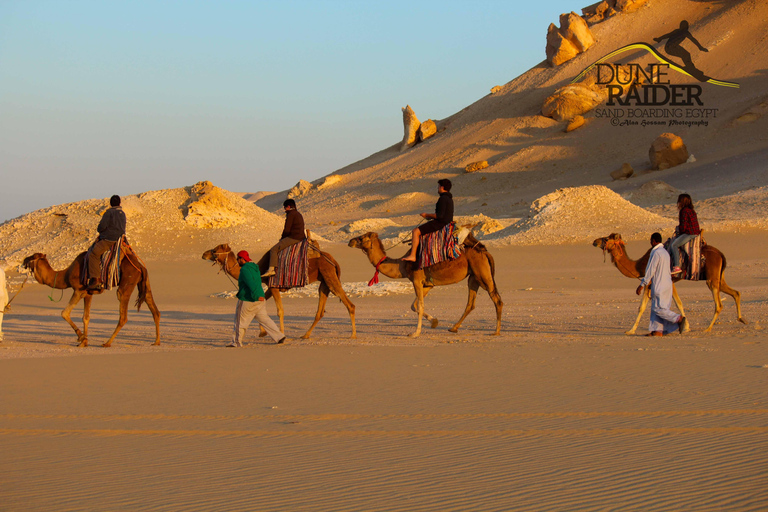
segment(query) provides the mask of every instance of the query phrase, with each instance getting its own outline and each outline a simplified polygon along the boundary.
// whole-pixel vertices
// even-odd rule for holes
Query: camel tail
[[[145,266],[138,262],[137,266],[141,271],[141,278],[137,285],[138,289],[138,295],[135,302],[135,306],[139,312],[140,311],[141,305],[146,302],[147,293],[151,293],[150,284],[148,278],[148,272]]]
[[[498,289],[495,280],[495,263],[494,259],[490,253],[486,251],[485,254],[487,259],[488,259],[491,270],[492,280],[493,278],[494,289]]]

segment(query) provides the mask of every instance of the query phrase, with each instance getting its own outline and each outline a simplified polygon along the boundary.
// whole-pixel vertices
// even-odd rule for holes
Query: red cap
[[[237,257],[240,258],[244,259],[246,262],[250,262],[252,261],[249,256],[249,253],[246,251],[244,250],[237,253]]]

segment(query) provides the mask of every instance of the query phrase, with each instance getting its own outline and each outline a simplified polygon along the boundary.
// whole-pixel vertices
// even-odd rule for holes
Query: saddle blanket
[[[705,266],[705,257],[701,251],[702,243],[701,235],[698,235],[686,243],[681,248],[687,256],[687,264],[685,269],[685,279],[695,281],[702,279],[701,273]],[[703,279],[707,279],[705,275]]]
[[[448,261],[456,259],[461,255],[461,247],[457,242],[454,235],[455,224],[451,223],[440,230],[420,237],[417,261],[419,262],[419,268],[425,268],[444,261]]]
[[[305,287],[308,283],[308,261],[309,239],[306,239],[301,242],[295,244],[281,251],[278,255],[278,264],[275,270],[275,275],[269,278],[268,285],[270,287],[281,289],[289,289],[295,287]]]
[[[120,269],[120,262],[123,258],[126,244],[122,236],[113,246],[111,249],[103,253],[101,257],[101,274],[99,278],[105,289],[109,290],[118,285],[120,281],[121,274]],[[83,261],[81,272],[81,283],[86,286],[91,276],[88,271],[88,263],[93,246],[95,242],[89,248]]]

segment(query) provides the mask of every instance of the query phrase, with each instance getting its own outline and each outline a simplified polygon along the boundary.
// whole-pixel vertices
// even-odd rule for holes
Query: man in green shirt
[[[240,267],[238,282],[239,289],[237,295],[238,301],[236,309],[233,341],[226,347],[241,347],[247,329],[254,317],[273,340],[280,344],[285,342],[286,338],[266,312],[265,299],[259,267],[251,260],[247,251],[240,251],[237,255],[237,262]]]

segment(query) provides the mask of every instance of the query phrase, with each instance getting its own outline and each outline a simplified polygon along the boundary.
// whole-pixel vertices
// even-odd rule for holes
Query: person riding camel
[[[278,255],[280,251],[289,247],[306,239],[305,228],[303,216],[297,211],[294,199],[288,199],[284,201],[283,206],[286,213],[286,218],[283,231],[281,235],[281,240],[270,249],[269,254],[269,268],[261,277],[269,277],[275,275],[275,269],[278,263]]]
[[[679,195],[677,202],[677,207],[679,211],[679,224],[675,229],[675,237],[670,243],[668,248],[673,264],[672,275],[676,275],[682,273],[680,258],[680,248],[701,233],[698,221],[697,215],[694,209],[691,197],[689,194],[684,193]]]
[[[126,217],[121,206],[121,198],[117,195],[113,195],[110,199],[110,208],[105,211],[97,228],[99,235],[97,240],[92,247],[89,254],[88,265],[89,280],[87,287],[91,290],[99,290],[104,286],[100,279],[101,271],[101,256],[106,252],[113,249],[115,245],[126,232]]]
[[[415,262],[421,236],[438,231],[453,222],[454,208],[453,200],[450,191],[452,187],[451,181],[447,179],[442,179],[438,181],[438,192],[440,197],[437,202],[434,214],[424,213],[419,214],[425,219],[432,219],[421,227],[416,227],[412,232],[412,245],[410,254],[401,260]]]

